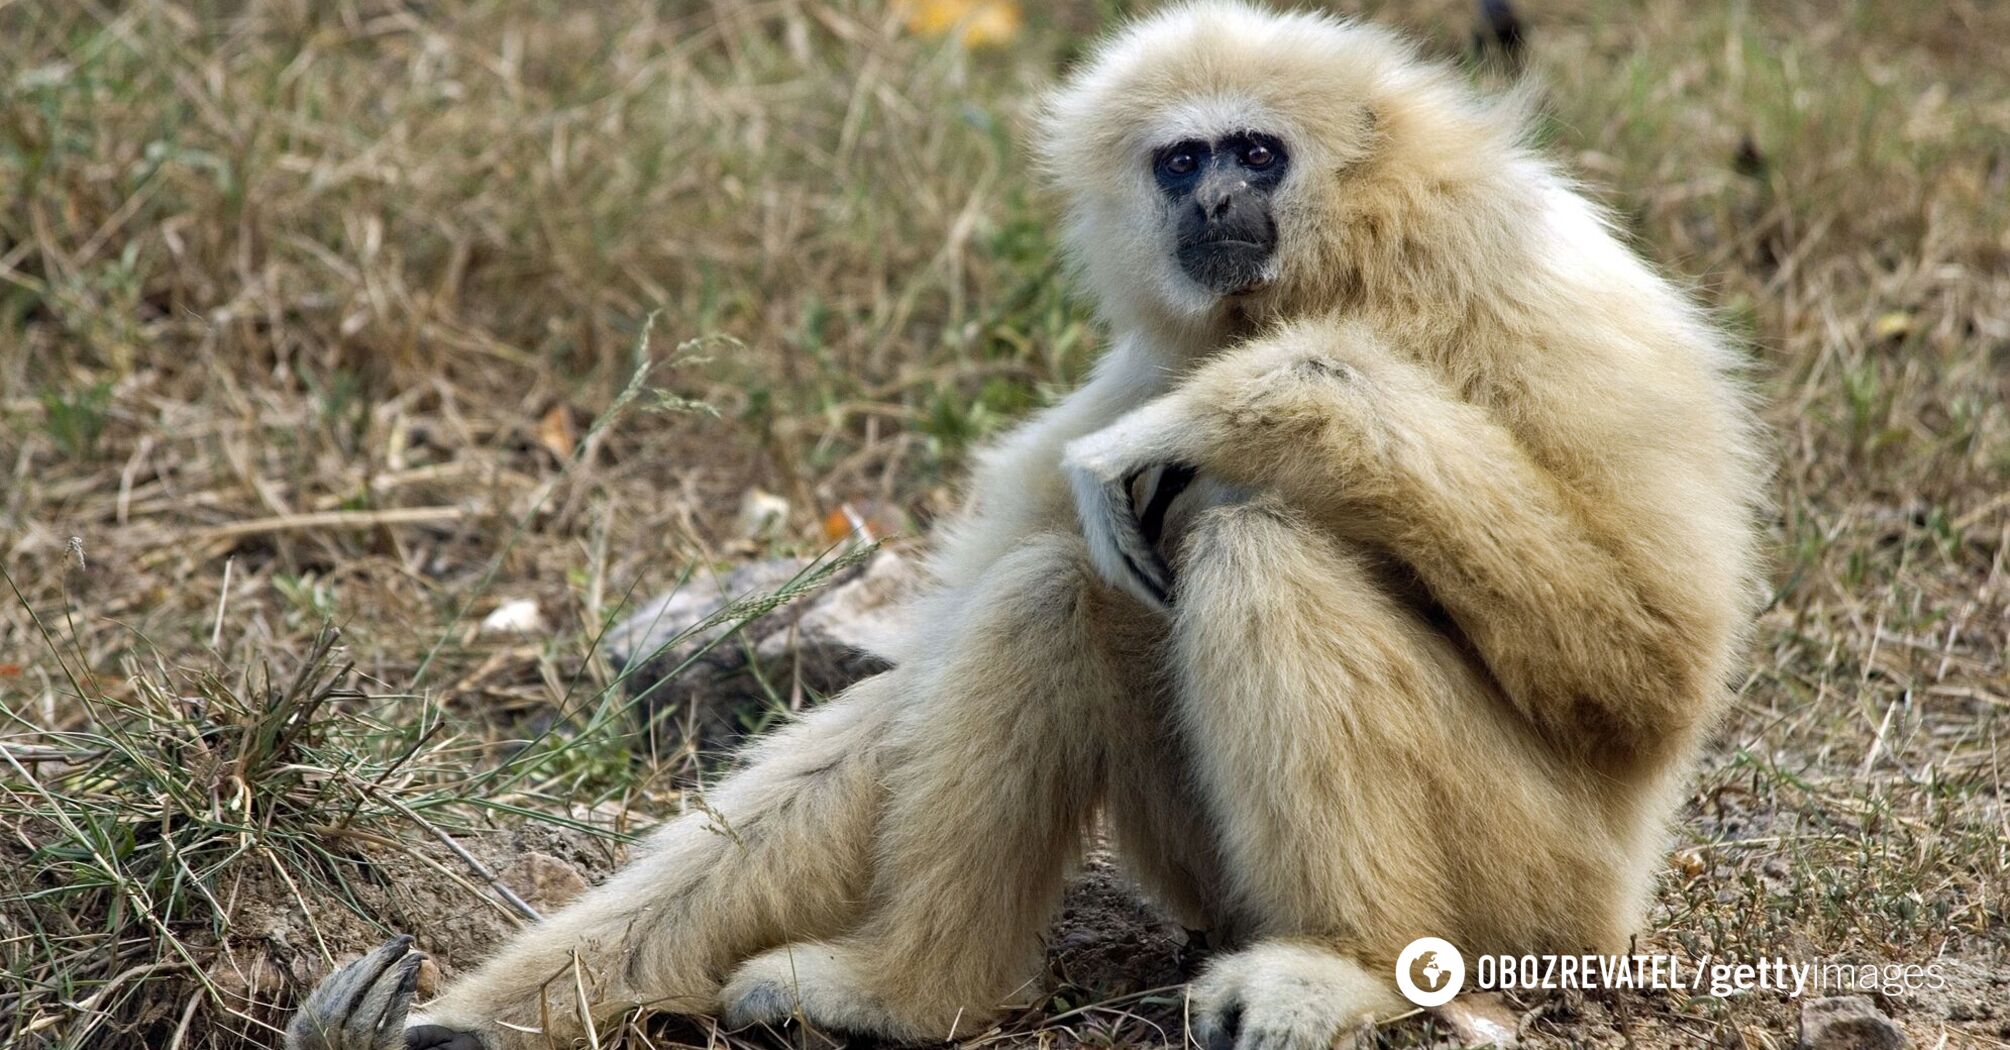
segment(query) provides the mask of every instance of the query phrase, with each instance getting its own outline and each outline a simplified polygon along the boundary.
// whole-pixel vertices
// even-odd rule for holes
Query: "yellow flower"
[[[1015,39],[1024,24],[1021,10],[1015,0],[905,0],[900,8],[909,31],[921,36],[935,38],[953,35],[965,47],[974,48],[1006,44]]]

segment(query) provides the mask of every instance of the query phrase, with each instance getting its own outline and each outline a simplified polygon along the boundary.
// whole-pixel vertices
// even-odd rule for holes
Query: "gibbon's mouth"
[[[1274,252],[1274,244],[1237,238],[1194,240],[1179,246],[1176,256],[1183,272],[1198,284],[1219,295],[1232,296],[1249,294],[1269,282],[1268,267]]]

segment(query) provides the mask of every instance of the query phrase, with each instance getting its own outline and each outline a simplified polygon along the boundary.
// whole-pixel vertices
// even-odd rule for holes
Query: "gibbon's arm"
[[[1729,619],[1684,596],[1683,575],[1695,566],[1651,562],[1617,543],[1592,507],[1543,469],[1506,428],[1423,370],[1389,352],[1358,325],[1305,322],[1221,355],[1174,390],[1103,430],[1069,444],[1066,466],[1093,562],[1102,575],[1151,604],[1177,606],[1177,581],[1153,552],[1133,512],[1129,484],[1139,471],[1169,464],[1188,465],[1229,483],[1278,494],[1349,536],[1382,547],[1410,566],[1470,641],[1506,695],[1547,737],[1572,749],[1624,758],[1646,754],[1702,717]]]

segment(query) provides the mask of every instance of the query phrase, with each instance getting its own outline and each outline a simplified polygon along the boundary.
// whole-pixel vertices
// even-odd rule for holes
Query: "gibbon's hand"
[[[1174,500],[1195,480],[1196,468],[1170,456],[1161,435],[1167,435],[1167,403],[1149,405],[1106,429],[1072,443],[1063,459],[1093,567],[1105,580],[1160,611],[1171,608],[1175,587],[1174,575],[1160,548],[1167,514]]]

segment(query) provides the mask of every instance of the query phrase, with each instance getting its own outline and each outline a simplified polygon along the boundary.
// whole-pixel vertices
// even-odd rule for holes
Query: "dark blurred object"
[[[1491,55],[1498,55],[1517,69],[1522,61],[1525,42],[1524,25],[1508,0],[1478,0],[1479,22],[1473,33],[1473,47],[1476,57],[1484,58]]]
[[[1751,135],[1747,133],[1741,139],[1733,158],[1733,167],[1738,174],[1752,178],[1763,178],[1768,170],[1768,160],[1760,150]]]

